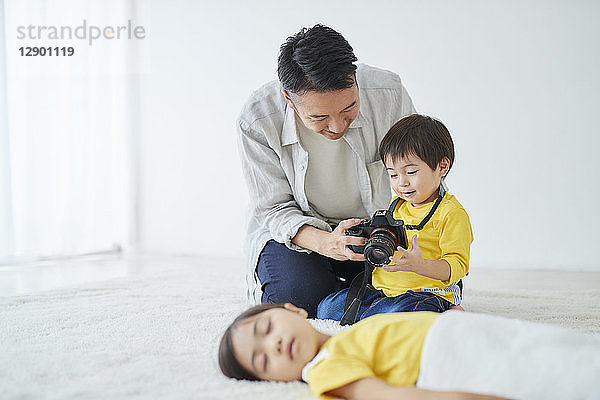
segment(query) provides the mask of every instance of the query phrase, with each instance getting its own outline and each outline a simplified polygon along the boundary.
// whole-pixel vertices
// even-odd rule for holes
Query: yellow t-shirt
[[[470,245],[474,239],[468,215],[462,206],[453,195],[446,193],[437,209],[432,217],[420,231],[412,230],[406,230],[409,252],[412,248],[412,237],[417,234],[418,242],[423,258],[430,260],[445,260],[450,264],[451,275],[449,281],[442,281],[430,278],[411,272],[400,271],[394,272],[388,272],[380,268],[375,268],[372,277],[373,287],[383,291],[386,296],[393,297],[400,295],[410,290],[418,292],[431,292],[457,305],[461,303],[460,292],[456,283],[468,273],[469,268]],[[415,206],[405,201],[398,204],[394,213],[394,218],[403,220],[405,224],[418,225],[430,211],[434,203],[430,202],[421,206]],[[395,252],[394,257],[402,258],[401,252]]]
[[[394,313],[374,315],[358,322],[350,328],[331,337],[323,346],[313,361],[307,364],[303,371],[303,377],[308,383],[312,393],[323,398],[329,398],[325,393],[360,379],[368,377],[376,377],[392,385],[401,386],[415,386],[419,373],[421,352],[427,332],[440,314],[431,312],[412,312],[410,313]]]

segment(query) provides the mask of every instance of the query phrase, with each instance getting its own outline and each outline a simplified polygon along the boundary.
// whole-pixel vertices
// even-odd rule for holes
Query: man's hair
[[[449,132],[442,122],[431,117],[417,114],[412,114],[401,119],[392,126],[382,140],[379,147],[379,153],[382,161],[385,163],[386,159],[390,159],[394,161],[411,154],[415,155],[425,162],[434,171],[445,157],[450,161],[448,172],[453,164],[455,155],[453,142]]]
[[[291,93],[302,94],[308,91],[326,92],[350,88],[355,84],[355,74],[357,67],[353,62],[357,61],[352,48],[341,34],[326,26],[318,24],[310,28],[304,28],[296,34],[290,37],[281,45],[278,60],[278,76],[283,88]]]
[[[275,303],[263,303],[250,308],[236,317],[224,333],[219,344],[218,357],[219,365],[222,372],[226,377],[242,380],[247,380],[256,381],[261,379],[245,369],[238,361],[235,357],[232,339],[232,333],[244,320],[268,310],[276,308],[283,308],[285,304]]]

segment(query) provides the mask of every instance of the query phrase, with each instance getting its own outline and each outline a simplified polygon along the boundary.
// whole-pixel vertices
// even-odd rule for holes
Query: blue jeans
[[[397,312],[424,311],[443,312],[449,309],[453,305],[450,302],[432,293],[408,291],[401,295],[394,297],[387,297],[381,292],[368,285],[357,317],[357,321],[375,314]],[[317,311],[317,318],[322,319],[331,319],[339,321],[342,319],[348,289],[344,289],[327,296],[319,305]]]
[[[306,310],[312,319],[316,316],[317,307],[321,300],[333,292],[349,285],[353,278],[364,270],[364,263],[352,261],[338,261],[319,254],[315,252],[309,253],[299,252],[289,249],[283,244],[270,239],[265,246],[259,257],[257,271],[263,293],[261,298],[262,302],[281,303],[289,302]]]

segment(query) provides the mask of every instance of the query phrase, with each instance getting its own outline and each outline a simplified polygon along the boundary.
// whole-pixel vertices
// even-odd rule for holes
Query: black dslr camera
[[[392,207],[387,210],[379,210],[374,213],[372,219],[363,219],[360,224],[347,229],[346,235],[369,238],[364,246],[360,246],[350,245],[349,248],[356,253],[364,253],[366,260],[374,266],[381,266],[390,263],[389,257],[393,255],[397,247],[407,248],[407,239],[403,220],[397,220],[393,218]]]

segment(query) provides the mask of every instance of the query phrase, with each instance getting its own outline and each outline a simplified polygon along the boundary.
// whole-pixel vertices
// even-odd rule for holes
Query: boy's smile
[[[241,323],[232,333],[232,341],[235,357],[244,368],[262,380],[292,381],[301,379],[302,368],[315,357],[321,347],[329,337],[315,330],[306,320],[307,315],[306,311],[287,303],[284,308],[273,308],[248,318]]]
[[[419,206],[433,201],[437,198],[438,190],[442,179],[448,171],[449,167],[449,160],[443,159],[434,170],[420,158],[413,154],[409,154],[397,159],[386,158],[385,163],[390,179],[391,185],[395,193],[403,199],[409,202],[415,206]]]

